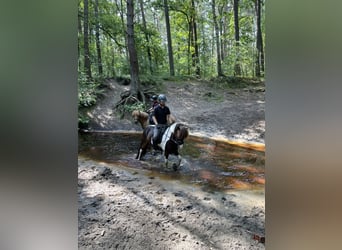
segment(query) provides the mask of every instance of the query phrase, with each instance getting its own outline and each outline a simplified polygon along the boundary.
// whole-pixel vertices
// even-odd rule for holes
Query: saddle
[[[150,125],[154,125],[155,124],[152,118],[152,113],[150,113],[149,116],[149,123]]]

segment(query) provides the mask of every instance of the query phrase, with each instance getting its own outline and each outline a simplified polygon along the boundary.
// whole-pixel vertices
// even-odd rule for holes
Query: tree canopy
[[[166,76],[172,74],[180,76],[185,75],[206,78],[222,75],[231,76],[236,75],[244,77],[262,77],[264,73],[264,2],[260,0],[212,0],[208,1],[200,0],[133,0],[133,13],[134,43],[137,58],[139,75],[155,75]],[[78,64],[79,72],[82,72],[90,78],[98,76],[104,77],[127,76],[131,75],[131,70],[127,24],[127,1],[121,0],[79,0],[78,27],[78,49],[79,53]]]

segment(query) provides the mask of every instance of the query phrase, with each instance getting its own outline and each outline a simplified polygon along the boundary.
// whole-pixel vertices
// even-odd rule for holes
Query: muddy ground
[[[80,155],[78,160],[79,234],[79,249],[86,249],[264,249],[266,245],[253,238],[265,235],[265,209],[264,188],[253,190],[228,190],[224,191],[205,189],[201,186],[191,185],[175,180],[167,180],[149,175],[149,170],[96,161]],[[265,126],[264,111],[264,86],[250,86],[246,88],[225,90],[212,88],[200,82],[191,82],[179,83],[167,82],[165,93],[168,98],[168,105],[178,121],[188,123],[192,134],[213,137],[223,137],[233,140],[264,143]],[[113,106],[119,99],[119,93],[128,88],[110,81],[104,98],[89,113],[92,118],[90,128],[97,130],[128,130],[141,131],[140,127],[132,123],[132,119],[120,119],[113,110]]]

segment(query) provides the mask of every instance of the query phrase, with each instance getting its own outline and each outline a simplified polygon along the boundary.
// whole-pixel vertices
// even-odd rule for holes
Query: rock
[[[179,192],[175,192],[174,195],[177,197],[183,197],[184,195],[184,193],[180,191]]]
[[[191,204],[187,206],[183,209],[186,210],[191,210],[193,208],[193,204],[192,206]]]
[[[100,176],[104,176],[102,177],[107,176],[108,176],[112,174],[111,170],[109,168],[105,167],[101,168],[98,169],[98,175]]]

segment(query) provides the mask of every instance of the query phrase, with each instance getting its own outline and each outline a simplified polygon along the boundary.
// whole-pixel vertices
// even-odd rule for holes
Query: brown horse
[[[140,123],[141,126],[144,130],[148,125],[148,120],[149,116],[148,113],[142,111],[136,110],[135,109],[132,113],[133,121],[134,119],[135,124]]]
[[[135,123],[135,124],[140,123],[140,124],[143,130],[144,129],[148,126],[149,122],[148,123],[149,118],[149,114],[145,112],[137,110],[134,110],[132,113],[132,117]],[[169,116],[168,124],[170,125],[174,123],[175,123],[176,120],[174,116],[172,115]]]
[[[166,128],[165,132],[163,133],[161,143],[158,145],[162,151],[164,155],[165,159],[165,166],[168,167],[168,158],[170,154],[178,156],[178,164],[173,167],[175,171],[180,165],[182,159],[178,151],[179,147],[184,144],[184,140],[186,139],[189,134],[189,128],[183,124],[179,123],[175,123]],[[136,159],[140,160],[145,155],[148,148],[151,147],[151,140],[153,136],[153,132],[155,125],[149,125],[144,129],[141,142]]]

